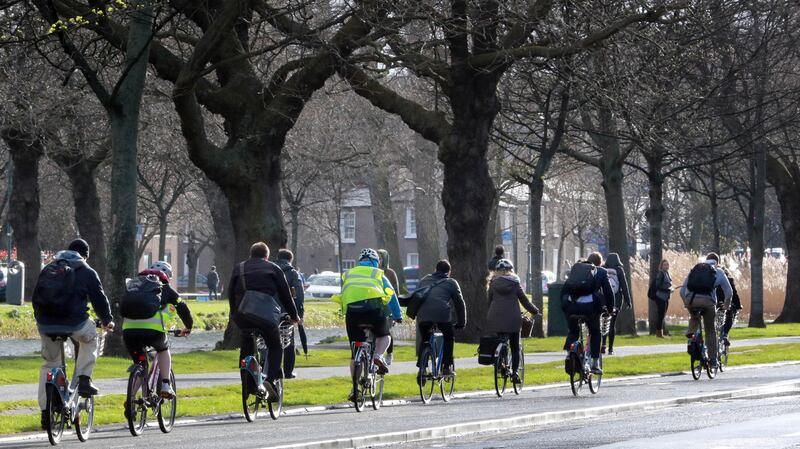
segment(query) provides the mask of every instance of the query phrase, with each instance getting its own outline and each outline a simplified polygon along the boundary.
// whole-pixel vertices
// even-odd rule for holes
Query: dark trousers
[[[453,364],[454,336],[454,329],[452,323],[448,322],[440,322],[438,323],[426,322],[418,324],[420,334],[424,337],[419,339],[419,345],[417,353],[420,354],[423,346],[428,340],[430,336],[429,333],[432,328],[435,324],[443,335],[443,346],[442,365],[444,368]]]
[[[219,293],[218,294],[218,289],[216,285],[207,285],[209,293],[209,300],[214,300],[218,299]]]
[[[602,337],[602,345],[606,347],[606,342],[609,350],[613,349],[615,338],[616,330],[615,330],[617,318],[618,314],[614,314],[611,318],[610,326],[608,334]]]
[[[580,331],[577,319],[571,319],[571,316],[579,316],[584,317],[589,331],[589,340],[591,357],[596,358],[600,356],[601,337],[600,330],[600,314],[596,311],[592,303],[568,303],[564,310],[568,320],[569,330],[564,349],[568,349],[570,344],[579,338]]]
[[[271,327],[239,326],[243,329],[258,329],[265,341],[267,347],[266,356],[266,366],[262,366],[262,370],[266,369],[268,380],[273,381],[283,377],[281,367],[283,352],[280,341],[279,332],[277,326]],[[251,333],[243,331],[242,336],[240,352],[240,359],[255,353],[255,349],[253,339]]]
[[[294,332],[292,336],[291,343],[285,349],[284,347],[283,359],[284,373],[292,373],[294,370],[296,359],[295,343]]]
[[[515,372],[518,370],[520,361],[520,332],[516,332],[514,333],[498,333],[498,336],[508,336],[509,342],[509,346],[511,353],[512,367],[512,371]]]
[[[660,299],[656,299],[655,301],[657,308],[657,313],[656,330],[664,330],[664,323],[666,312],[668,306],[668,302]]]
[[[738,314],[739,310],[732,307],[726,311],[726,317],[723,328],[723,335],[727,336],[734,323],[735,318]]]

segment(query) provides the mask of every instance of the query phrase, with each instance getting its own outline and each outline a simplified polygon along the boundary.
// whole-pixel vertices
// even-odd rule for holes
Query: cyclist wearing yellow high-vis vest
[[[340,303],[345,316],[348,338],[351,343],[366,341],[366,334],[362,326],[367,325],[375,336],[375,363],[380,373],[388,373],[388,368],[383,355],[391,341],[390,332],[392,320],[401,321],[402,317],[400,306],[395,293],[389,281],[378,267],[378,254],[374,249],[368,248],[362,250],[358,266],[351,269],[342,275],[343,281],[341,294],[333,297],[333,301]]]
[[[127,350],[135,363],[148,347],[152,347],[156,352],[160,369],[161,385],[159,391],[161,396],[167,398],[174,396],[174,391],[169,380],[169,376],[171,365],[171,357],[166,333],[177,313],[184,325],[180,335],[188,335],[191,331],[193,324],[191,313],[186,303],[182,302],[179,295],[168,283],[172,273],[172,267],[166,262],[154,262],[150,269],[140,272],[139,276],[156,275],[162,283],[161,301],[162,307],[152,317],[144,319],[125,319],[123,323],[123,339]],[[124,410],[128,413],[128,406]]]

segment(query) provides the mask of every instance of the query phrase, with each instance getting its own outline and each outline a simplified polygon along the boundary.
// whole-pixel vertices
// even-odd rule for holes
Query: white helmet
[[[157,261],[150,265],[150,269],[158,270],[166,274],[170,279],[172,276],[172,266],[168,262],[162,261]]]
[[[363,248],[360,254],[359,260],[370,259],[372,259],[376,261],[379,261],[379,256],[376,250],[375,250],[371,248]]]
[[[511,271],[514,269],[513,265],[511,261],[507,259],[501,259],[496,263],[495,267],[495,271]]]

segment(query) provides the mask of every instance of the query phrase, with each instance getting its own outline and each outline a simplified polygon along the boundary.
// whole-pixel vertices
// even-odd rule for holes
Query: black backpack
[[[65,313],[67,306],[73,294],[75,278],[75,271],[66,260],[57,260],[45,266],[42,270],[36,284],[32,300],[33,307],[37,314],[54,315]]]
[[[155,275],[147,275],[128,280],[126,286],[126,290],[120,301],[120,313],[124,318],[133,319],[145,319],[153,317],[162,306],[161,301],[162,286],[160,280]]]
[[[687,285],[687,290],[696,295],[698,294],[710,296],[713,291],[714,291],[716,282],[716,270],[714,266],[706,263],[697,263],[691,270],[688,276]]]
[[[587,263],[577,263],[572,266],[564,286],[565,291],[569,292],[572,299],[582,296],[588,295],[593,293],[594,289],[592,288],[594,279],[596,272],[596,268],[593,264]]]
[[[433,288],[450,278],[443,278],[425,287],[416,289],[410,297],[406,310],[406,314],[410,319],[415,319],[420,308],[427,298]]]

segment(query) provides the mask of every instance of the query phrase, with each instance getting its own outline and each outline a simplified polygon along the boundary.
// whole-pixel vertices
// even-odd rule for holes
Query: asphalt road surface
[[[135,438],[119,425],[94,433],[88,443],[80,444],[74,435],[65,435],[61,446],[87,448],[120,448],[143,446],[175,449],[186,448],[211,448],[216,449],[269,447],[347,437],[380,434],[554,411],[561,411],[689,396],[774,383],[800,380],[800,365],[788,365],[773,368],[752,368],[727,371],[711,381],[705,377],[696,382],[688,375],[630,380],[604,383],[599,394],[573,397],[567,385],[525,391],[522,395],[499,398],[488,395],[459,398],[448,404],[436,401],[426,406],[419,403],[357,413],[351,409],[331,410],[283,417],[275,422],[268,418],[249,424],[240,417],[215,421],[178,423],[171,434],[163,435],[153,423],[141,437]],[[651,438],[658,447],[674,447],[678,445],[668,438],[702,438],[691,432],[710,427],[716,439],[739,431],[752,438],[772,438],[767,445],[752,443],[752,447],[782,447],[800,444],[800,417],[793,409],[798,397],[786,403],[782,399],[736,400],[720,404],[711,402],[668,409],[612,415],[602,419],[582,420],[593,423],[588,431],[580,422],[568,422],[558,426],[549,425],[502,435],[465,435],[445,441],[418,442],[409,447],[430,447],[434,445],[465,445],[469,447],[588,447],[605,444],[631,444],[623,447],[649,447]],[[0,438],[0,447],[42,447],[48,444],[42,433],[32,440]],[[702,440],[694,447],[709,447]],[[763,404],[768,412],[760,413]],[[645,445],[640,438],[648,438]]]

